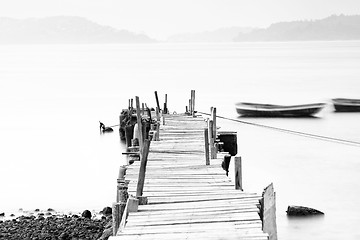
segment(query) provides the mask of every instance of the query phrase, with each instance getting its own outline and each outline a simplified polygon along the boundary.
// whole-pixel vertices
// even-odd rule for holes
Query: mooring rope
[[[118,125],[107,126],[109,127],[113,128],[112,127],[120,126],[120,124],[116,124]]]
[[[261,127],[269,129],[287,133],[291,134],[298,135],[305,137],[317,139],[325,141],[334,142],[353,146],[360,147],[360,142],[347,140],[343,139],[314,134],[297,131],[282,128],[265,125],[236,119],[221,116],[217,116],[215,117],[219,118],[240,123],[254,126]],[[198,113],[208,115],[212,115],[207,113],[206,113],[198,111],[197,110]]]

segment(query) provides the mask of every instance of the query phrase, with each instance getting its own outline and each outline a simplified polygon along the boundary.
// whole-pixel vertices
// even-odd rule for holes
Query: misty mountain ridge
[[[169,37],[167,41],[170,42],[232,42],[239,34],[240,33],[248,33],[254,30],[254,28],[244,27],[231,27],[227,28],[221,28],[216,30],[193,33],[185,33],[173,35]]]
[[[0,44],[15,44],[68,43],[149,43],[160,42],[144,34],[139,34],[126,30],[121,30],[108,26],[101,25],[81,17],[71,16],[53,16],[55,17],[37,18],[19,19],[0,17]],[[236,27],[223,28],[211,31],[177,34],[169,37],[167,42],[238,42],[269,41],[317,41],[340,40],[360,40],[360,15],[353,15],[349,16],[341,15],[334,15],[320,20],[311,20],[284,22],[275,23],[266,28]]]
[[[0,43],[7,43],[11,44],[22,43],[101,43],[146,43],[155,42],[155,40],[143,34],[138,34],[125,30],[119,30],[109,26],[100,25],[81,17],[71,16],[55,16],[53,17],[39,18],[17,19],[2,17],[0,17]]]
[[[360,40],[360,15],[353,15],[349,16],[341,15],[331,15],[333,16],[318,20],[295,21],[289,22],[281,22],[270,25],[267,29],[256,29],[248,33],[240,33],[233,41],[311,41],[323,41],[346,40]]]

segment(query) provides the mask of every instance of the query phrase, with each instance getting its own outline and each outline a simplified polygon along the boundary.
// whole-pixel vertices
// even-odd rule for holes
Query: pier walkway
[[[253,193],[249,193],[239,190],[235,190],[234,184],[225,173],[221,166],[221,162],[223,155],[219,154],[217,159],[211,159],[210,165],[205,165],[205,144],[204,129],[208,125],[201,116],[195,118],[184,114],[165,114],[165,125],[160,125],[160,141],[151,141],[146,170],[146,174],[143,191],[143,196],[147,197],[148,204],[138,206],[138,212],[129,212],[125,226],[123,222],[116,236],[111,236],[109,240],[127,240],[195,239],[240,239],[263,240],[268,239],[268,234],[263,232],[258,206],[261,195]],[[140,162],[136,160],[134,164],[128,166],[126,173],[126,180],[130,180],[128,187],[128,194],[135,196],[140,166]]]

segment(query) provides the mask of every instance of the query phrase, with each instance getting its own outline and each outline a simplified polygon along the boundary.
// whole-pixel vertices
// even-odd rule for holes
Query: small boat
[[[299,105],[286,105],[288,106],[280,105],[265,104],[240,102],[235,104],[237,113],[243,116],[252,117],[310,117],[314,115],[320,111],[327,104],[323,103],[318,103]]]
[[[356,99],[338,98],[334,98],[336,99],[332,99],[333,104],[336,112],[360,112],[360,99]]]

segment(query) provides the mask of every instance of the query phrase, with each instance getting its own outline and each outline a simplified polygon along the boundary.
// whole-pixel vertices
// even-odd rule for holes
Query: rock
[[[59,239],[64,240],[70,239],[69,238],[69,234],[65,233],[62,233],[59,237]]]
[[[51,212],[56,211],[54,209],[50,208],[47,209],[48,212]]]
[[[0,217],[6,216],[5,215],[4,211],[3,213],[0,213]]]
[[[0,239],[13,240],[23,239],[28,240],[36,240],[34,239],[43,240],[47,239],[58,240],[62,239],[71,240],[98,240],[103,233],[105,226],[108,222],[104,220],[90,219],[79,217],[77,218],[72,216],[60,215],[59,216],[53,215],[47,217],[41,216],[37,217],[24,215],[12,220],[0,221]],[[90,213],[90,211],[86,214]]]
[[[82,214],[82,217],[86,218],[91,219],[92,215],[90,211],[88,210],[84,210]]]
[[[288,206],[287,212],[286,210],[288,216],[301,216],[318,215],[323,215],[324,213],[318,210],[312,208],[300,206]]]
[[[112,214],[112,208],[110,207],[106,207],[100,212],[104,215],[107,216]]]
[[[100,240],[107,240],[111,235],[112,237],[113,232],[113,228],[111,227],[112,228],[108,228],[103,231],[103,233],[99,239]]]

